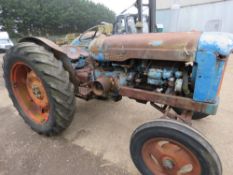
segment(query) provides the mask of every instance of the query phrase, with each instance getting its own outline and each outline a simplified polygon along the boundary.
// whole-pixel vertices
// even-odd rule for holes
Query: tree
[[[0,27],[2,24],[3,30],[7,31],[11,34],[17,34],[21,36],[28,35],[48,35],[46,34],[54,35],[77,32],[82,32],[88,28],[93,26],[97,24],[102,21],[113,22],[115,18],[114,12],[109,9],[101,4],[96,4],[88,0],[0,0]]]

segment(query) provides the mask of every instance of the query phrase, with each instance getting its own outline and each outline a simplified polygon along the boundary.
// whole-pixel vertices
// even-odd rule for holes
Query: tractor
[[[215,150],[202,134],[192,127],[192,121],[216,114],[218,110],[221,87],[228,58],[233,51],[233,35],[228,33],[183,32],[171,33],[149,33],[127,34],[108,36],[94,32],[86,49],[76,46],[63,49],[47,39],[38,37],[27,37],[22,39],[5,54],[3,65],[5,84],[14,105],[25,122],[36,132],[42,135],[49,136],[58,135],[68,127],[72,121],[76,109],[75,101],[76,97],[87,101],[91,99],[121,101],[122,97],[127,97],[143,104],[149,103],[163,114],[161,118],[138,127],[132,135],[130,142],[130,151],[132,160],[140,172],[144,175],[222,175],[222,169],[221,162]],[[155,27],[154,22],[149,24],[151,28]],[[154,4],[154,0],[150,0],[150,7]]]

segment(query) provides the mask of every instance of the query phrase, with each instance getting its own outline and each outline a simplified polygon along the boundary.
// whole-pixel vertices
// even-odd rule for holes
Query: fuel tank
[[[184,32],[182,33],[160,33],[140,34],[120,35],[116,35],[108,37],[102,36],[97,38],[90,43],[89,49],[91,56],[95,59],[99,61],[125,61],[129,59],[144,59],[157,60],[176,61],[187,62],[194,61],[198,43],[202,32]]]

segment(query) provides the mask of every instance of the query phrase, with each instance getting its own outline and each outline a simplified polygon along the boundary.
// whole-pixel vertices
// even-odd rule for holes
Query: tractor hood
[[[222,33],[211,32],[207,33],[204,33],[202,34],[199,42],[198,49],[200,51],[206,51],[211,52],[224,57],[228,57],[233,51],[233,34],[227,33]]]
[[[147,59],[158,60],[175,61],[179,61],[186,62],[195,61],[197,51],[205,50],[226,57],[233,51],[233,34],[225,33],[214,33],[209,32],[205,33],[197,32],[185,32],[181,33],[161,33],[141,34],[119,35],[108,37],[102,35],[102,36],[92,41],[89,48],[90,54],[93,58],[99,61],[125,61],[129,59]]]
[[[201,34],[200,32],[186,32],[184,33],[161,33],[139,34],[121,35],[117,35],[109,37],[100,37],[94,40],[90,45],[89,50],[92,57],[99,61],[125,61],[129,59],[152,59],[156,60],[177,61],[182,61],[187,62],[195,60],[195,56],[197,49],[198,44]]]

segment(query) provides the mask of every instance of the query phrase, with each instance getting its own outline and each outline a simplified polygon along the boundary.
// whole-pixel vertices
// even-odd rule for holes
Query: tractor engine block
[[[145,60],[144,61],[132,60],[120,63],[108,62],[97,62],[87,58],[87,59],[82,58],[73,62],[73,66],[76,70],[76,74],[80,82],[80,92],[82,97],[89,98],[93,98],[93,96],[102,97],[110,97],[114,98],[119,96],[119,88],[124,86],[153,91],[156,92],[176,95],[185,96],[189,96],[193,93],[191,92],[192,86],[191,74],[192,66],[187,66],[182,63],[172,62],[168,63],[168,62]],[[86,88],[85,93],[82,93],[83,88]]]

